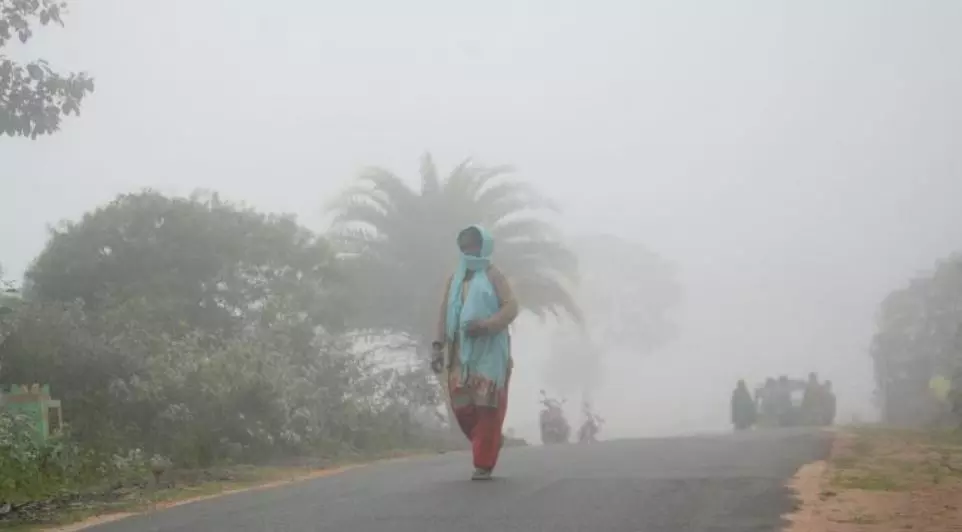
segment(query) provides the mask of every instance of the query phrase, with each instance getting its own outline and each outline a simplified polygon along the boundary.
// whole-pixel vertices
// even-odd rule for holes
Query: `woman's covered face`
[[[482,246],[481,235],[477,230],[470,229],[463,232],[459,235],[458,244],[461,252],[467,255],[478,257],[481,252]]]

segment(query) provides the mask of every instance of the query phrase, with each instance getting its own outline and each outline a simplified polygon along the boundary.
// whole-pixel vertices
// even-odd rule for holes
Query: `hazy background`
[[[45,224],[75,217],[121,192],[148,186],[173,194],[208,187],[263,209],[298,212],[306,223],[322,228],[321,204],[366,164],[383,165],[415,179],[419,154],[430,148],[443,170],[467,155],[488,163],[508,163],[566,208],[562,225],[572,233],[606,231],[641,242],[679,264],[686,295],[677,342],[644,360],[628,352],[608,356],[606,389],[597,400],[610,436],[705,430],[727,426],[728,396],[735,380],[784,373],[800,377],[812,369],[835,382],[842,422],[853,413],[869,413],[872,386],[867,348],[876,303],[918,269],[961,247],[962,139],[962,3],[949,1],[655,2],[490,1],[482,3],[418,0],[349,2],[170,0],[155,4],[127,0],[74,0],[65,30],[40,32],[24,53],[47,58],[59,69],[86,69],[97,77],[97,90],[60,134],[33,142],[5,137],[0,146],[3,207],[0,211],[0,261],[17,277],[45,243]],[[544,331],[528,320],[518,325],[517,384],[507,425],[533,437],[545,350]]]

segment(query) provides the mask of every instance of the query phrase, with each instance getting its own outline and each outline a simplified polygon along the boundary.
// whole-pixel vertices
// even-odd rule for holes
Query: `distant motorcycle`
[[[583,406],[583,411],[584,421],[579,429],[578,438],[579,443],[590,443],[597,442],[597,436],[604,421],[601,417],[593,413],[589,405],[586,402]]]
[[[559,444],[565,444],[569,442],[571,429],[564,415],[563,409],[564,401],[558,401],[547,397],[542,389],[540,402],[543,408],[539,416],[541,435],[542,442],[546,445]]]

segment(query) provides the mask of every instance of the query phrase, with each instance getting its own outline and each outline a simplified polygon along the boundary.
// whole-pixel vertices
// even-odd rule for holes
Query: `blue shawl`
[[[463,384],[470,375],[480,375],[494,382],[497,389],[504,388],[509,357],[509,344],[507,330],[472,338],[465,335],[464,330],[469,322],[476,319],[488,319],[501,309],[495,288],[487,274],[493,248],[493,239],[489,232],[480,226],[474,225],[481,235],[482,241],[480,256],[461,255],[458,267],[451,281],[448,292],[446,320],[446,335],[448,343],[459,342],[460,379]],[[466,295],[462,302],[462,288],[467,271],[474,272]]]

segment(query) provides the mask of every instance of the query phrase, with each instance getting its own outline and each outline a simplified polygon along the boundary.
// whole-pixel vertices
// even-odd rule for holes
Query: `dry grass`
[[[844,429],[838,432],[828,461],[807,465],[800,470],[791,483],[800,500],[799,511],[789,517],[791,525],[787,530],[791,532],[878,532],[916,530],[922,532],[962,531],[962,436],[956,433],[919,432],[878,428]]]

